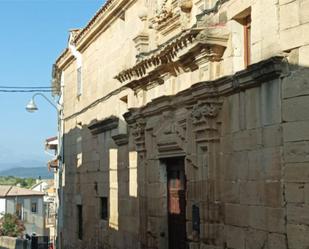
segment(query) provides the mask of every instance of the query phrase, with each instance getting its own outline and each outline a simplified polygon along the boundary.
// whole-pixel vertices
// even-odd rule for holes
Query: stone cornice
[[[219,32],[216,30],[210,30],[206,28],[194,28],[184,31],[179,35],[164,44],[156,50],[143,55],[143,59],[134,66],[119,73],[115,78],[128,87],[134,89],[141,87],[141,84],[147,84],[154,79],[159,77],[155,76],[164,74],[166,70],[168,70],[176,64],[185,68],[196,68],[195,61],[196,57],[203,52],[206,58],[211,61],[219,61],[225,49],[228,38],[228,34],[226,28],[222,27]]]
[[[112,116],[110,117],[105,119],[101,121],[98,121],[94,122],[88,126],[88,128],[91,132],[94,135],[102,133],[106,131],[111,130],[118,128],[119,120],[120,119],[114,116]]]
[[[183,106],[187,108],[191,108],[199,101],[208,99],[208,102],[221,96],[229,95],[235,92],[256,86],[268,81],[279,78],[285,70],[283,59],[285,57],[277,57],[273,57],[267,60],[251,65],[246,69],[231,76],[227,76],[213,81],[203,82],[195,84],[189,88],[173,96],[163,96],[153,100],[145,106],[140,108],[131,108],[124,116],[129,125],[134,124],[135,120],[142,119],[150,116],[159,115],[165,111],[173,110],[178,107]]]

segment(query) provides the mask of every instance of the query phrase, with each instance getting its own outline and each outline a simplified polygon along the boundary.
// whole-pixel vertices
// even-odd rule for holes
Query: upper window
[[[21,203],[17,203],[16,206],[16,216],[20,219],[22,219],[22,204]]]
[[[248,8],[237,15],[232,19],[236,20],[243,28],[243,53],[244,65],[245,69],[248,65],[250,65],[252,61],[251,50],[251,8]]]
[[[33,213],[37,213],[37,202],[36,201],[32,201],[31,204],[31,212]]]
[[[244,29],[244,62],[246,68],[251,62],[251,15],[249,15],[245,17],[243,21]]]

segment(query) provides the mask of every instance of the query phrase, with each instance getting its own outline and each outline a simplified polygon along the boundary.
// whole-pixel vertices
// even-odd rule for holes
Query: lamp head
[[[26,110],[31,113],[32,113],[38,110],[38,108],[34,101],[33,97],[29,102],[26,107]]]

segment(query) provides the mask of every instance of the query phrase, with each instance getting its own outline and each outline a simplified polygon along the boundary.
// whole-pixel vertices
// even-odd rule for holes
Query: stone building
[[[59,248],[177,249],[188,248],[212,249],[216,248],[245,249],[267,248],[272,249],[304,249],[309,247],[309,156],[309,82],[308,78],[309,52],[309,0],[108,0],[85,27],[71,31],[68,46],[55,62],[53,83],[63,102],[63,145],[61,196],[60,205]]]

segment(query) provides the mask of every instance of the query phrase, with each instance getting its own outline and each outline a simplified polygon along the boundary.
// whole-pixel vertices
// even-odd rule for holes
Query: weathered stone
[[[309,237],[308,235],[309,231],[309,227],[304,225],[296,224],[288,224],[287,227],[287,234],[288,248],[295,249],[307,249],[309,246]]]
[[[262,143],[264,147],[274,147],[281,146],[283,145],[282,126],[280,125],[275,125],[273,126],[269,126],[263,127],[262,132]]]
[[[300,204],[291,204],[287,205],[287,219],[288,223],[293,224],[300,224],[309,225],[309,207],[308,205]]]
[[[291,142],[285,143],[284,148],[284,158],[286,162],[290,163],[304,162],[308,162],[309,160],[309,142],[305,141],[300,141],[302,142]]]
[[[225,223],[231,225],[244,227],[248,226],[249,222],[248,224],[249,211],[248,206],[244,205],[234,204],[225,204]]]
[[[300,97],[288,99],[283,101],[282,111],[283,115],[283,120],[286,121],[297,121],[308,120],[309,110],[308,102],[309,100],[309,96],[302,96]]]
[[[254,205],[261,205],[265,203],[265,187],[264,182],[258,181],[248,181],[246,182],[242,182],[240,185],[240,202],[241,204]]]
[[[286,236],[282,234],[273,233],[269,233],[268,236],[268,248],[271,249],[288,249],[287,240]]]
[[[246,249],[254,249],[267,248],[267,232],[253,229],[249,229],[246,233],[245,246]],[[234,237],[237,238],[237,236]],[[236,248],[238,248],[237,246]]]
[[[305,184],[303,183],[286,183],[285,186],[285,199],[287,203],[304,203],[305,201]]]
[[[299,182],[303,183],[305,182],[309,182],[309,163],[289,163],[291,164],[286,164],[284,168],[284,180],[288,182]]]
[[[280,29],[287,29],[293,27],[294,27],[300,24],[299,17],[299,5],[298,1],[294,1],[280,6]]]
[[[260,112],[261,114],[260,105],[261,107],[260,100],[260,89],[258,88],[252,88],[254,89],[250,89],[245,92],[246,96],[246,102],[244,106],[245,106],[246,112],[246,125],[247,129],[257,128],[261,126],[261,121]]]
[[[283,124],[283,132],[284,142],[293,142],[298,141],[309,140],[309,121],[300,121],[298,122],[290,122]]]
[[[261,180],[266,179],[264,180],[270,179],[275,180],[280,179],[281,176],[282,154],[280,147],[276,147],[278,148],[269,148],[257,150],[252,150],[249,154],[249,172],[248,179],[253,180]]]
[[[226,229],[226,241],[228,248],[246,249],[245,243],[246,233],[246,229],[234,226],[227,226]]]

